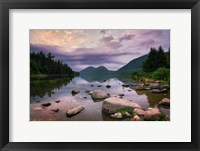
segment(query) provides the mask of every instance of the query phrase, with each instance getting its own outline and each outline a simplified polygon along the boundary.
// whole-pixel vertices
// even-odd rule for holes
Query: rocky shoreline
[[[125,99],[127,98],[126,97],[123,93],[121,93],[117,95],[113,95],[101,89],[102,85],[98,85],[98,89],[95,89],[91,91],[89,90],[84,91],[83,93],[88,94],[89,94],[94,102],[97,102],[102,101],[102,114],[104,114],[109,117],[115,119],[122,120],[126,119],[130,121],[168,121],[170,120],[170,116],[163,113],[162,112],[157,106],[155,107],[150,107],[146,109],[143,109],[138,103],[134,103],[137,101]],[[130,92],[133,90],[140,91],[144,91],[149,90],[152,94],[156,95],[161,93],[163,94],[168,93],[169,89],[169,85],[166,84],[161,81],[157,81],[148,79],[143,79],[143,80],[131,85],[124,83],[121,86],[128,90]],[[69,118],[78,114],[81,114],[85,109],[84,105],[78,105],[69,109],[65,112],[65,116]],[[170,106],[170,99],[168,98],[164,98],[159,102],[159,106]],[[77,95],[82,91],[77,88],[75,88],[71,90],[72,97],[73,96]],[[49,103],[42,103],[41,106],[43,108],[48,108],[53,104],[48,102]],[[49,110],[55,113],[59,112],[61,110],[58,108],[52,108]],[[108,84],[105,86],[108,90],[112,87]],[[55,103],[59,103],[62,101],[58,100],[53,102]],[[85,97],[84,95],[83,99],[87,99],[86,95]],[[95,86],[91,84],[91,87]]]

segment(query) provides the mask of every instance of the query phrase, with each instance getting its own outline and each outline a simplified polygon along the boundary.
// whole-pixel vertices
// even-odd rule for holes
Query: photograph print
[[[29,29],[30,47],[30,121],[127,121],[131,122],[148,121],[170,121],[170,29],[72,29]]]

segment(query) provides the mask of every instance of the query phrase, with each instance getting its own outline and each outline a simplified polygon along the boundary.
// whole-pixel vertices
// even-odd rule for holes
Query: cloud
[[[112,35],[105,35],[99,40],[102,41],[105,43],[109,42],[114,39]]]
[[[125,34],[125,35],[119,38],[119,40],[120,42],[128,40],[131,40],[136,36],[132,34]]]
[[[42,51],[45,53],[51,52],[55,57],[57,59],[59,59],[66,63],[75,70],[79,71],[88,66],[96,66],[106,65],[104,66],[111,70],[116,70],[122,66],[126,64],[133,59],[146,54],[149,52],[151,47],[155,47],[156,49],[160,45],[167,51],[170,46],[170,30],[125,30],[121,29],[115,30],[108,29],[98,30],[94,29],[74,30],[69,30],[30,30],[30,50],[36,52]]]
[[[105,29],[103,30],[101,30],[100,33],[104,35],[109,31]]]

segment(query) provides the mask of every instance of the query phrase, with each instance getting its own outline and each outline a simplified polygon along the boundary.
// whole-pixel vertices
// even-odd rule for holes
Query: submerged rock
[[[93,87],[95,85],[92,84],[89,86]]]
[[[123,87],[129,87],[129,85],[127,84],[122,84]]]
[[[119,96],[123,97],[124,95],[125,94],[120,94],[117,96]]]
[[[161,93],[163,92],[159,89],[152,89],[151,92],[154,93]]]
[[[91,94],[92,99],[95,100],[102,100],[107,98],[110,97],[110,94],[102,90],[94,90]]]
[[[58,100],[54,102],[58,103],[61,102],[59,101],[61,100]]]
[[[154,93],[158,93],[156,94],[163,93],[167,93],[169,91],[166,89],[160,89],[162,90],[158,89],[152,89],[151,92]]]
[[[111,86],[110,85],[106,85],[106,88],[111,88]]]
[[[113,117],[111,118],[121,119],[123,117],[122,114],[123,113],[118,112],[109,116]]]
[[[103,85],[99,85],[96,87],[101,87]]]
[[[137,115],[136,115],[132,118],[130,119],[133,121],[141,121],[140,117]]]
[[[82,98],[86,99],[88,97],[85,96]]]
[[[54,109],[50,109],[52,110],[50,111],[57,112],[60,110],[58,108]]]
[[[164,98],[158,103],[161,105],[171,106],[170,105],[170,99],[168,98]]]
[[[43,107],[47,107],[51,105],[51,103],[45,103],[41,104]]]
[[[84,107],[82,106],[76,106],[78,107],[74,107],[70,109],[66,112],[66,116],[69,117],[70,117],[79,113],[84,110]]]
[[[153,117],[161,114],[160,110],[157,108],[148,108],[146,112],[145,110],[145,113],[144,118],[147,119],[151,119]]]
[[[91,90],[86,90],[85,93],[89,93],[90,91]]]
[[[81,92],[77,89],[73,89],[71,92],[73,96]]]
[[[121,109],[130,109],[141,108],[141,106],[136,103],[130,101],[125,99],[122,99],[118,97],[110,97],[112,98],[108,98],[103,101],[102,107],[102,111],[106,114],[112,114],[117,112]]]

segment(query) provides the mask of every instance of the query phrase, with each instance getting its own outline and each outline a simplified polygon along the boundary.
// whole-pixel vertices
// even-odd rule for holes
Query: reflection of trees
[[[54,95],[54,91],[57,90],[61,89],[61,88],[69,83],[72,79],[72,77],[63,77],[59,76],[61,77],[55,76],[50,76],[46,77],[35,77],[30,79],[30,95],[31,97],[35,97],[39,96],[41,98],[46,95],[48,95],[50,98],[53,93]]]
[[[162,99],[166,97],[166,98],[170,98],[170,94],[168,93],[167,95],[161,94],[155,94],[150,92],[152,91],[148,90],[141,90],[143,91],[140,90],[139,92],[139,90],[135,92],[139,95],[146,95],[149,102],[150,106],[153,106],[151,107],[158,105],[158,104]]]

